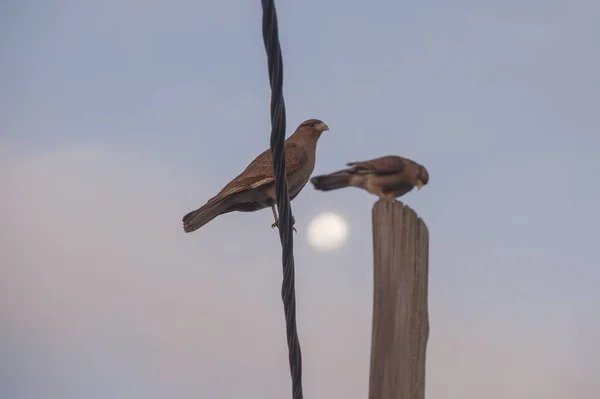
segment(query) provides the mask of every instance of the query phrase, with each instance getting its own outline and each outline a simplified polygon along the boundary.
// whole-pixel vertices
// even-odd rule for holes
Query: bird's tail
[[[326,175],[316,176],[311,179],[311,183],[313,184],[315,189],[323,191],[328,191],[348,187],[351,182],[351,175],[342,172],[337,172]]]
[[[206,224],[227,210],[227,204],[222,201],[210,202],[199,208],[186,214],[182,219],[184,232],[188,233],[193,232]]]

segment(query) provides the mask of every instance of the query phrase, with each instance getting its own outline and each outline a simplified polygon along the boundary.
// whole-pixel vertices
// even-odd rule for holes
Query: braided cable
[[[270,144],[272,154],[279,220],[278,227],[282,248],[283,279],[281,292],[284,308],[286,323],[286,331],[289,354],[289,363],[292,382],[293,399],[302,399],[302,365],[300,345],[297,332],[296,319],[295,281],[293,246],[293,217],[288,192],[285,165],[285,149],[284,145],[286,125],[285,106],[282,87],[283,83],[283,64],[278,32],[278,26],[274,0],[261,0],[263,12],[262,23],[263,36],[268,62],[268,69],[271,92],[271,103],[270,110],[272,130],[271,129]]]

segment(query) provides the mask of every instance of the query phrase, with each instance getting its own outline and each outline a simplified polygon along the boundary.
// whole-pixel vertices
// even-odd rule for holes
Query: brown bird
[[[399,197],[411,191],[416,186],[419,190],[429,182],[429,174],[425,167],[409,159],[398,156],[385,156],[380,158],[359,162],[351,162],[347,164],[350,168],[328,174],[312,177],[311,182],[317,190],[328,191],[351,186],[361,188],[384,199],[391,199]]]
[[[215,196],[207,201],[205,205],[194,211],[188,213],[182,218],[184,231],[188,233],[198,229],[219,215],[234,211],[251,212],[271,207],[275,221],[271,227],[278,227],[279,220],[276,210],[276,195],[271,150],[267,149],[252,161],[246,169],[229,183]],[[316,157],[316,145],[318,140],[323,132],[329,130],[328,125],[317,119],[309,119],[302,123],[291,136],[286,139],[285,144],[286,157],[285,161],[289,195],[291,201],[297,196],[308,181],[314,169]]]

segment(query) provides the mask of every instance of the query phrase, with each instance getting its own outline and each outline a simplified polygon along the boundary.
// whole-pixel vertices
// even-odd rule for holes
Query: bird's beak
[[[424,184],[421,180],[417,180],[417,181],[416,185],[418,190],[420,190],[424,185]]]
[[[328,131],[329,129],[329,128],[326,123],[321,123],[317,125],[317,129],[322,132],[324,131]]]

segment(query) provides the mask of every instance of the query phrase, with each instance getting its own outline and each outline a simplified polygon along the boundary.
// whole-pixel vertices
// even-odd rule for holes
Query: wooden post
[[[372,211],[374,256],[374,297],[369,391],[369,399],[425,399],[425,371],[426,349],[429,332],[428,307],[428,257],[429,235],[427,226],[412,209],[395,200],[379,200],[374,206]]]

